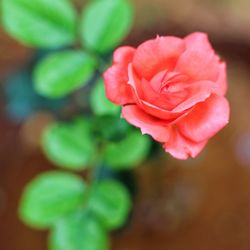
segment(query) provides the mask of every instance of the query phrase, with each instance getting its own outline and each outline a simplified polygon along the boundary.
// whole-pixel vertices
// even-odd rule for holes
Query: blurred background
[[[177,161],[164,154],[143,164],[136,169],[138,190],[131,222],[122,230],[112,235],[112,250],[192,250],[237,250],[250,249],[250,88],[250,0],[153,0],[133,0],[136,8],[136,20],[132,31],[124,43],[135,46],[157,35],[173,35],[182,36],[195,31],[206,31],[216,51],[227,61],[228,67],[229,89],[228,96],[231,106],[231,123],[210,141],[205,149],[196,160]],[[39,138],[44,126],[54,120],[52,111],[68,100],[62,100],[55,102],[37,97],[32,88],[28,74],[37,58],[42,51],[38,53],[17,43],[0,29],[0,158],[0,250],[46,250],[46,232],[36,231],[27,227],[20,222],[17,215],[18,203],[24,185],[39,172],[55,168],[45,158],[39,148]],[[64,112],[72,112],[70,102]]]

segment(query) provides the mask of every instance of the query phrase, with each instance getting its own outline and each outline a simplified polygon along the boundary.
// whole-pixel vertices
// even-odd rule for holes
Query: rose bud
[[[114,53],[113,60],[113,64],[104,74],[106,94],[109,100],[114,103],[122,106],[122,116],[131,124],[141,129],[143,134],[147,134],[157,141],[163,144],[164,149],[177,159],[186,159],[190,157],[196,157],[204,147],[210,138],[213,136],[227,124],[229,119],[229,106],[228,102],[224,96],[227,90],[226,65],[214,51],[209,42],[206,34],[202,33],[194,33],[187,36],[183,39],[171,36],[161,37],[142,43],[139,47],[135,48],[126,46],[118,48]]]

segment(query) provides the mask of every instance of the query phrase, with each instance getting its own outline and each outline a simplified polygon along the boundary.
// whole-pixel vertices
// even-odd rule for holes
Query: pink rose
[[[229,106],[228,102],[224,96],[227,90],[226,65],[215,53],[209,42],[206,34],[202,33],[193,33],[182,39],[170,36],[164,37],[158,37],[152,40],[146,41],[137,48],[129,47],[120,47],[114,53],[113,60],[113,64],[104,74],[106,93],[109,100],[116,104],[122,105],[122,116],[130,123],[135,126],[140,128],[143,134],[148,134],[163,144],[164,149],[174,157],[180,159],[186,159],[189,157],[196,157],[204,147],[210,138],[214,135],[228,123],[229,117]]]

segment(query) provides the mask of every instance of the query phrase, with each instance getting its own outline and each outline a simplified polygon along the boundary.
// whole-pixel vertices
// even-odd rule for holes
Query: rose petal
[[[219,95],[223,95],[222,96],[226,94],[227,90],[227,80],[226,65],[223,61],[221,64],[220,62],[219,69],[219,74],[218,78],[216,82],[217,87],[216,88],[215,93]]]
[[[150,40],[145,42],[138,47],[135,53],[133,61],[133,65],[137,73],[142,77],[149,80],[157,73],[163,70],[171,70],[174,68],[179,57],[183,52],[185,47],[183,40],[179,38],[173,37],[157,37],[156,39]]]
[[[207,142],[207,140],[200,142],[194,142],[182,136],[178,130],[173,128],[171,131],[171,135],[169,141],[163,144],[164,149],[174,157],[174,158],[182,160],[188,159],[190,157],[195,158],[201,151],[205,146]]]
[[[113,59],[114,63],[104,74],[104,80],[105,84],[106,94],[109,100],[117,104],[123,105],[129,103],[134,103],[132,90],[130,86],[128,84],[128,73],[127,71],[128,65],[132,60],[134,53],[135,49],[131,47],[127,46],[126,46],[118,48],[114,53],[114,55]]]
[[[122,116],[130,123],[135,126],[140,128],[143,134],[148,134],[152,136],[155,140],[160,142],[164,142],[168,141],[169,137],[169,133],[170,129],[168,125],[161,120],[158,119],[153,117],[146,113],[142,110],[136,105],[127,105],[122,108]]]
[[[112,102],[118,104],[122,105],[130,103],[134,103],[133,94],[130,85],[127,84],[128,78],[127,73],[127,69],[123,69],[125,68],[120,64],[115,64],[107,70],[104,74],[104,80],[107,98]]]
[[[128,46],[122,46],[124,47],[119,47],[119,48],[115,50],[113,57],[113,62],[116,63],[123,63],[128,65],[132,60],[135,52],[135,48]]]
[[[207,51],[212,51],[213,55],[215,53],[208,39],[208,35],[205,33],[200,32],[196,32],[189,35],[184,38],[185,43],[188,49],[193,48],[199,48],[200,50]],[[219,86],[217,88],[215,93],[216,93],[219,95],[225,95],[227,88],[226,69],[226,65],[224,62],[220,62],[218,66],[219,72],[220,70],[219,76],[217,81]],[[215,60],[220,61],[219,57],[215,54]]]
[[[167,110],[170,108],[168,103],[166,101],[166,97],[161,95],[153,89],[149,81],[142,79],[141,82],[142,96],[143,100],[144,100],[150,103],[153,103],[159,107]]]
[[[208,39],[208,35],[206,33],[198,32],[194,32],[184,38],[185,46],[186,44],[187,49],[194,48],[206,51],[212,50],[213,52],[213,48],[212,48],[210,43]]]
[[[173,103],[171,103],[171,101],[175,103],[179,100],[183,101],[183,98],[182,98],[176,94],[171,93],[170,95],[162,94],[158,91],[158,92],[153,88],[151,83],[145,79],[144,78],[140,79],[134,70],[132,64],[129,64],[128,69],[129,80],[128,83],[133,89],[135,94],[135,98],[137,101],[137,105],[141,105],[143,101],[145,104],[149,103],[149,106],[155,106],[155,108],[163,111],[165,110],[169,114],[168,110],[171,110],[173,107]],[[183,96],[183,93],[181,93],[181,97]]]
[[[189,114],[179,121],[178,125],[181,133],[191,140],[199,142],[208,139],[214,135],[228,123],[229,117],[229,106],[228,101],[223,97],[212,94],[205,102],[202,102],[195,106]]]
[[[188,98],[184,101],[175,107],[172,111],[175,112],[181,112],[188,109],[192,107],[197,103],[205,101],[213,92],[215,88],[216,83],[209,81],[199,81],[201,82],[197,82],[190,84],[187,85],[186,88],[189,92]]]
[[[143,97],[142,87],[142,83],[141,80],[135,72],[131,63],[128,66],[128,83],[132,88],[134,90],[135,98],[139,100],[139,99]]]
[[[182,112],[175,112],[169,111],[157,105],[158,101],[163,101],[160,94],[159,93],[155,93],[153,89],[150,90],[150,87],[147,81],[144,79],[141,81],[138,77],[136,73],[135,73],[131,64],[129,64],[128,69],[129,75],[129,79],[128,84],[133,88],[134,98],[134,99],[138,105],[139,106],[145,111],[149,114],[157,118],[163,119],[166,120],[172,120],[177,118],[182,115]],[[145,96],[147,99],[147,97],[152,101],[150,102],[144,100]],[[166,98],[164,102],[167,102]],[[155,105],[153,104],[151,103],[155,103]]]
[[[142,78],[141,85],[143,95],[143,99],[149,103],[153,104],[156,106],[166,110],[171,110],[184,100],[186,99],[186,91],[182,91],[183,87],[176,89],[175,87],[176,83],[180,82],[184,84],[187,79],[186,78],[186,77],[176,72],[169,72],[165,70],[160,72],[153,77],[150,82]],[[169,81],[168,86],[167,88],[172,90],[174,91],[165,91],[163,85],[163,80],[164,78],[168,80]]]
[[[181,55],[177,63],[175,70],[190,77],[191,82],[192,81],[199,81],[206,80],[215,81],[218,79],[219,73],[219,64],[218,59],[212,51],[204,50],[197,48],[193,47],[195,48],[188,49]]]
[[[149,114],[157,118],[165,120],[169,122],[171,122],[181,116],[182,116],[183,112],[174,112],[163,109],[150,103],[143,100],[140,100],[139,106],[145,111]]]

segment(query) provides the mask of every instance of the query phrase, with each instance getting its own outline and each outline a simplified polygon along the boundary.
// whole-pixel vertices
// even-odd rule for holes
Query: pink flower
[[[206,34],[202,33],[193,33],[182,39],[170,36],[162,37],[147,41],[142,44],[137,48],[129,47],[120,47],[114,53],[113,60],[113,64],[104,74],[106,93],[109,100],[116,104],[122,105],[122,116],[130,123],[135,126],[140,128],[143,134],[148,134],[163,144],[164,149],[177,159],[186,159],[189,157],[196,157],[204,147],[210,138],[214,135],[228,123],[229,117],[229,106],[228,102],[224,96],[227,90],[226,65],[215,53],[209,42]]]

